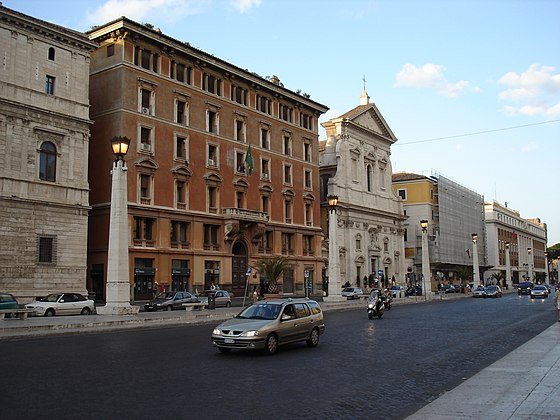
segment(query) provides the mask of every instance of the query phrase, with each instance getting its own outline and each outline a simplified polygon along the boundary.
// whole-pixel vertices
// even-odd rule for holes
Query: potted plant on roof
[[[265,299],[268,298],[280,297],[281,293],[278,283],[278,279],[289,266],[287,257],[281,256],[275,256],[271,258],[261,259],[257,262],[257,267],[261,276],[265,278],[268,282],[268,290],[265,291]]]

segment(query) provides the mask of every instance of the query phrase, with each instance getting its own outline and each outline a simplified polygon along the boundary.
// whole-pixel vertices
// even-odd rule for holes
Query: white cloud
[[[260,0],[231,0],[230,3],[233,7],[241,13],[245,13],[245,12],[254,7],[259,7],[262,1]]]
[[[157,18],[159,22],[172,24],[180,20],[186,16],[198,14],[200,7],[204,5],[205,0],[109,0],[93,11],[87,11],[87,20],[93,25],[102,24],[119,18],[125,16],[130,19],[138,22],[142,22],[146,21],[152,24]]]
[[[531,142],[522,147],[521,150],[524,153],[530,153],[538,149],[538,145],[535,141]]]
[[[501,100],[511,102],[503,107],[503,111],[508,115],[549,116],[560,116],[560,102],[558,102],[558,95],[560,92],[560,73],[554,73],[556,69],[550,66],[543,66],[539,64],[532,64],[526,71],[519,74],[514,72],[508,72],[497,81],[508,88],[498,95]]]
[[[417,67],[412,64],[405,64],[401,70],[397,73],[396,77],[395,86],[400,87],[413,87],[418,88],[431,89],[444,96],[454,98],[468,92],[478,92],[479,88],[471,85],[470,81],[461,80],[457,82],[449,82],[444,75],[445,67],[437,64],[427,63],[421,67]]]

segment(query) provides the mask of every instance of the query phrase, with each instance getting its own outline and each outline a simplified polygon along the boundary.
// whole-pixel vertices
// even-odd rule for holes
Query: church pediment
[[[341,117],[345,120],[356,126],[358,126],[367,130],[378,134],[394,142],[396,138],[381,114],[375,105],[372,103],[367,105],[361,105],[346,113]]]

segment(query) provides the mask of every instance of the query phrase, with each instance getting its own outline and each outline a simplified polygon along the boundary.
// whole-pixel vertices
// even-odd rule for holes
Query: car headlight
[[[221,331],[217,328],[215,328],[212,333],[214,335],[220,335],[221,333]]]
[[[240,336],[247,337],[254,337],[259,335],[259,331],[255,330],[250,330],[252,331],[247,331],[240,334]]]

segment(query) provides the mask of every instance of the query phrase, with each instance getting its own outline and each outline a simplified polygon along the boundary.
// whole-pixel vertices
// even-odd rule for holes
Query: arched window
[[[56,60],[55,59],[55,51],[54,47],[50,47],[48,50],[48,59],[52,61]]]
[[[40,180],[47,181],[56,182],[56,168],[57,154],[56,147],[53,143],[49,142],[44,142],[41,146],[40,151],[39,176]]]
[[[366,167],[366,174],[367,180],[366,178],[367,184],[367,190],[368,192],[372,192],[372,181],[373,183],[372,176],[372,166],[368,164]]]

